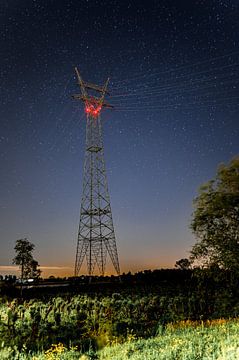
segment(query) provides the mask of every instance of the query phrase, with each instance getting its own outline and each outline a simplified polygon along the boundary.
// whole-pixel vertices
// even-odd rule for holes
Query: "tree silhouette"
[[[215,265],[225,269],[229,269],[239,272],[239,155],[230,162],[228,166],[224,165],[220,166],[217,172],[216,177],[201,187],[198,197],[194,200],[195,209],[191,225],[192,230],[196,236],[197,240],[191,251],[191,260],[195,261],[199,260],[201,264],[208,266]]]
[[[176,260],[175,267],[182,270],[188,270],[190,268],[191,264],[190,260],[186,258],[183,258],[181,259],[177,261]]]
[[[16,255],[13,260],[13,264],[19,265],[20,266],[21,274],[21,284],[23,281],[23,279],[27,279],[31,277],[33,278],[37,278],[39,277],[41,272],[37,267],[39,266],[38,262],[34,259],[32,253],[35,247],[35,245],[29,242],[30,241],[26,238],[22,239],[20,239],[16,241],[16,243],[15,247]]]

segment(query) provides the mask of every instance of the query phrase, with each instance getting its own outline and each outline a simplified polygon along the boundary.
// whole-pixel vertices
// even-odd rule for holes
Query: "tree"
[[[23,279],[34,278],[39,278],[41,272],[41,270],[36,268],[39,266],[38,262],[34,259],[32,253],[35,247],[35,245],[29,242],[27,238],[23,238],[25,239],[20,239],[16,241],[16,243],[15,247],[16,255],[13,260],[13,264],[19,265],[20,266],[21,274],[21,283]]]
[[[34,258],[29,265],[30,271],[30,278],[37,279],[39,279],[41,272],[41,270],[37,267],[39,266],[38,261],[37,262]]]
[[[181,270],[188,270],[190,268],[191,264],[190,260],[186,258],[183,258],[181,259],[177,261],[176,260],[175,267]]]
[[[236,156],[227,166],[223,164],[219,167],[215,178],[210,181],[201,187],[198,195],[194,201],[195,208],[191,225],[193,232],[196,236],[197,240],[191,251],[191,261],[199,261],[202,265],[211,266],[218,266],[221,268],[239,271],[239,156]]]

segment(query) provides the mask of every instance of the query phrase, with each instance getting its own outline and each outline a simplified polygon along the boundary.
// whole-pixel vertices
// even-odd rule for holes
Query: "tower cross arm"
[[[101,97],[100,99],[92,97],[86,96],[79,94],[75,94],[71,96],[73,97],[71,98],[78,100],[82,100],[83,102],[87,102],[96,104],[100,104],[102,107],[109,108],[114,108],[114,106],[103,100],[103,102],[101,102]]]
[[[98,86],[98,85],[86,82],[84,82],[85,89],[86,88],[91,89],[97,91],[101,93],[105,93],[105,94],[109,95],[109,92],[103,87]]]
[[[112,108],[113,110],[114,106],[104,101],[103,100],[102,106],[108,108]]]

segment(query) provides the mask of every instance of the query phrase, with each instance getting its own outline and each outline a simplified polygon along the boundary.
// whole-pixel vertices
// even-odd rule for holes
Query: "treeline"
[[[178,269],[169,269],[147,270],[133,274],[129,273],[123,274],[119,277],[115,276],[104,277],[96,276],[88,277],[88,276],[64,278],[52,278],[38,281],[37,283],[26,285],[23,290],[23,299],[39,298],[48,299],[49,297],[59,295],[70,296],[84,293],[93,296],[96,294],[99,296],[106,296],[116,292],[123,293],[130,295],[146,295],[150,294],[170,297],[177,295],[188,297],[194,296],[199,297],[205,297],[214,301],[215,298],[219,299],[223,298],[232,301],[238,297],[239,293],[239,276],[238,272],[221,269],[217,266],[212,266],[209,268],[201,269],[203,268],[186,269],[182,270]],[[2,296],[15,297],[20,297],[20,286],[10,278],[1,282],[0,293]]]

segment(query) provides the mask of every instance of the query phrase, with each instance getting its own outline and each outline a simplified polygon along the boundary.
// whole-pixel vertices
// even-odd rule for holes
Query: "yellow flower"
[[[84,354],[84,355],[81,356],[79,360],[89,360],[89,357],[88,356]]]
[[[58,359],[58,355],[59,355],[65,351],[66,350],[67,350],[62,343],[58,343],[60,344],[52,344],[51,348],[49,349],[45,352],[45,356],[47,360],[53,360]]]

